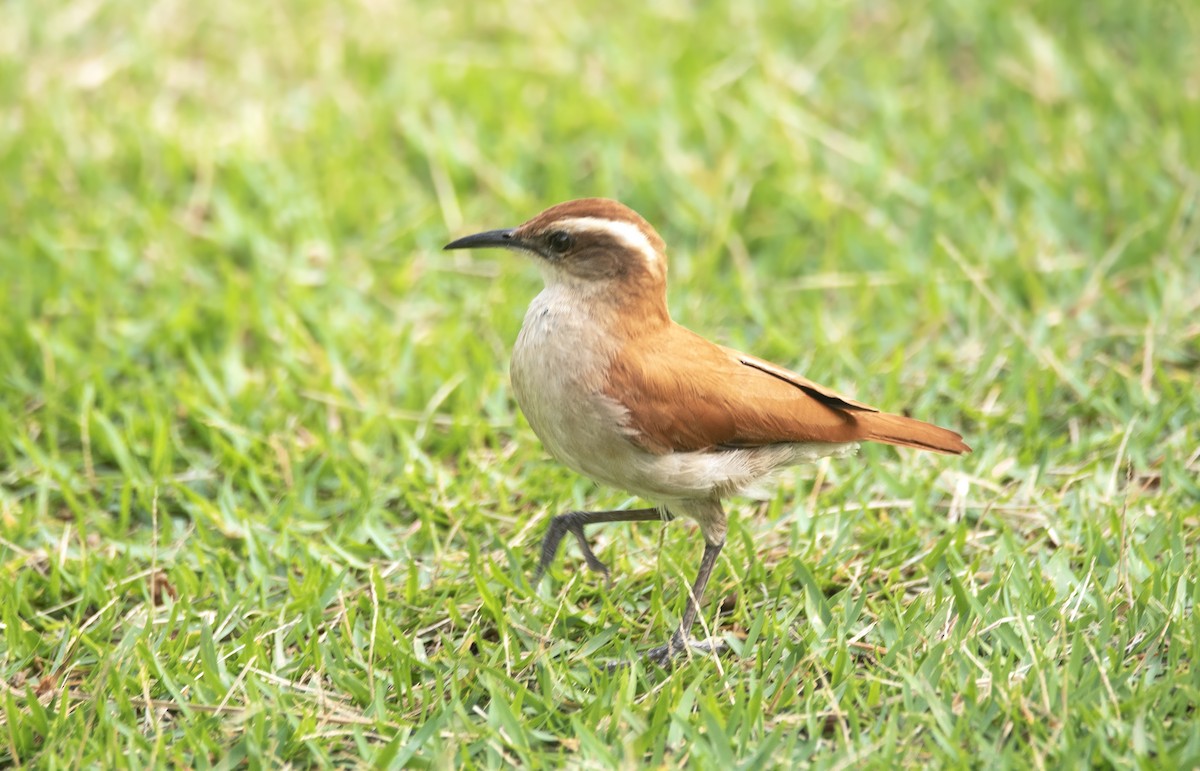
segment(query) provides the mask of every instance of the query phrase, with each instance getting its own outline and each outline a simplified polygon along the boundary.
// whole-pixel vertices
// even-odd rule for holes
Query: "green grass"
[[[1193,614],[1200,591],[1200,12],[1192,2],[671,3],[649,12],[642,3],[291,3],[10,0],[0,16],[0,766],[266,765],[692,767],[1099,766],[1180,767],[1200,763],[1200,630]],[[518,223],[551,203],[591,194],[619,197],[653,221],[672,248],[671,308],[679,321],[708,336],[771,358],[865,401],[961,429],[976,451],[961,460],[868,446],[859,457],[796,470],[768,505],[735,500],[729,542],[714,576],[705,622],[733,651],[665,672],[639,664],[610,674],[603,666],[663,642],[677,621],[702,543],[689,523],[595,528],[597,552],[615,568],[612,587],[585,570],[573,543],[536,591],[527,582],[547,518],[572,507],[633,504],[551,462],[516,409],[506,377],[507,354],[539,281],[535,268],[509,253],[440,253],[450,237]]]

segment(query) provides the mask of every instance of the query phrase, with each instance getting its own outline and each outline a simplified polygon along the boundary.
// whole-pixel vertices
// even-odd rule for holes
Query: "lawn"
[[[0,18],[0,766],[674,767],[1179,767],[1200,765],[1200,566],[1200,7],[1194,1],[606,3],[236,2],[232,0],[9,0]],[[553,203],[591,194],[619,198],[649,218],[670,245],[672,314],[703,335],[781,363],[866,402],[961,430],[975,453],[957,459],[880,446],[787,473],[771,501],[732,500],[730,538],[714,574],[702,623],[729,649],[664,670],[638,660],[677,624],[702,541],[690,522],[594,527],[593,543],[615,580],[589,573],[570,539],[546,580],[529,585],[548,518],[572,508],[638,506],[640,502],[576,476],[548,457],[516,407],[507,378],[508,353],[541,278],[527,259],[505,252],[442,253],[441,244],[470,232],[515,225]]]

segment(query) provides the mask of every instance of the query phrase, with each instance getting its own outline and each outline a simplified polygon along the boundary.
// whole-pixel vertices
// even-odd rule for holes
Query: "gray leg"
[[[610,580],[610,571],[595,555],[586,541],[583,528],[588,525],[604,523],[620,522],[668,521],[674,517],[653,508],[646,509],[609,511],[574,511],[556,516],[552,519],[542,542],[540,561],[531,583],[536,584],[555,557],[561,542],[567,533],[573,534],[578,542],[588,567],[594,571],[602,573]]]
[[[724,544],[723,540],[718,543],[706,543],[696,579],[687,598],[685,610],[679,626],[666,645],[660,646],[649,651],[645,654],[647,658],[661,666],[665,666],[674,657],[687,649],[691,629],[699,612],[699,604],[719,554]]]

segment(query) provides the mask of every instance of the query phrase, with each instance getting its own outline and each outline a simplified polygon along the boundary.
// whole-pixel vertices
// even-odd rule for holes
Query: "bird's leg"
[[[690,632],[699,612],[699,605],[708,581],[724,543],[723,539],[717,543],[706,542],[696,579],[689,593],[684,613],[679,626],[666,645],[652,649],[645,654],[647,658],[661,666],[666,666],[669,661],[688,647]]]
[[[537,583],[555,557],[561,542],[567,533],[573,534],[578,542],[588,567],[594,571],[603,573],[607,580],[611,578],[609,568],[597,558],[587,542],[584,533],[584,527],[593,524],[620,522],[669,521],[673,516],[654,508],[647,509],[607,511],[573,511],[556,516],[551,519],[547,532],[542,541],[540,561],[531,583]]]

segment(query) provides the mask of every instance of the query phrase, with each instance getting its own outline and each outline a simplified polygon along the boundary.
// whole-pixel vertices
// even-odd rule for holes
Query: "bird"
[[[726,539],[728,524],[723,499],[736,495],[762,495],[775,473],[792,465],[854,454],[860,442],[875,442],[951,455],[971,452],[958,432],[866,405],[769,361],[714,343],[675,322],[667,309],[667,245],[646,219],[616,200],[585,197],[553,205],[517,227],[480,232],[449,242],[445,250],[500,248],[528,254],[540,270],[545,286],[529,305],[511,353],[510,380],[517,403],[550,455],[578,474],[646,500],[650,507],[608,511],[569,511],[550,518],[532,583],[536,587],[568,533],[575,537],[588,568],[610,577],[610,571],[588,545],[584,528],[601,523],[691,519],[697,524],[705,546],[678,626],[665,643],[644,653],[645,658],[666,668],[682,654],[712,647],[690,637],[707,584]]]

